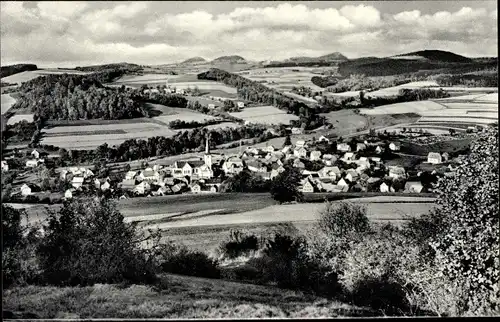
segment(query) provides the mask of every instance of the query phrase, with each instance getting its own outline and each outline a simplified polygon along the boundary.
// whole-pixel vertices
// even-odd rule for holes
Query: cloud
[[[249,59],[264,60],[306,55],[314,56],[339,51],[351,57],[364,56],[385,56],[409,51],[434,48],[453,51],[466,55],[497,55],[497,12],[478,7],[474,8],[464,7],[453,12],[445,11],[424,14],[417,9],[403,11],[393,14],[379,11],[376,7],[363,4],[351,4],[336,8],[313,8],[304,4],[282,3],[265,7],[253,7],[248,3],[232,10],[211,13],[199,9],[192,11],[172,13],[173,4],[156,2],[49,2],[29,3],[1,1],[0,31],[2,39],[1,62],[33,62],[41,64],[57,64],[62,62],[75,65],[90,61],[95,63],[115,61],[127,61],[145,64],[157,64],[199,56],[211,58],[221,55],[238,54]]]

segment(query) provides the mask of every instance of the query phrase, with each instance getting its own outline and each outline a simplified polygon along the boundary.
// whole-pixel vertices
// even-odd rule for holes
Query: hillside
[[[87,66],[81,67],[79,66],[75,68],[75,70],[84,71],[99,71],[111,69],[123,69],[129,71],[138,71],[142,70],[142,67],[136,64],[135,64],[123,62],[121,63],[117,63],[98,65]]]
[[[218,280],[172,275],[167,275],[157,284],[160,289],[142,285],[133,285],[126,287],[99,284],[85,287],[39,287],[35,286],[21,287],[5,290],[2,299],[4,318],[36,317],[45,319],[62,318],[216,318],[321,317],[371,316],[375,314],[368,310],[314,296],[304,294],[297,291],[291,291],[275,288]]]
[[[199,63],[206,62],[207,60],[201,57],[197,56],[198,57],[193,57],[186,60],[181,63],[182,64],[186,64]]]
[[[472,61],[472,59],[450,52],[446,51],[436,50],[422,50],[424,51],[419,51],[403,54],[397,55],[390,58],[405,57],[420,57],[432,61],[436,61],[452,63],[467,63]]]
[[[17,65],[2,66],[0,69],[0,77],[5,77],[26,71],[31,71],[36,70],[38,69],[37,65],[33,64],[15,64]]]
[[[485,60],[479,61],[470,59],[450,52],[435,50],[425,50],[388,57],[381,58],[373,57],[360,58],[340,63],[338,72],[342,75],[346,77],[353,74],[363,74],[366,76],[386,76],[420,72],[428,75],[442,73],[448,73],[452,74],[463,73],[492,68],[496,68],[497,64],[496,60]]]
[[[317,58],[318,60],[331,61],[347,61],[348,59],[348,58],[339,52],[335,52],[333,53],[321,56]]]
[[[212,60],[212,63],[245,63],[246,61],[243,57],[236,55],[232,55],[228,56],[222,56]]]

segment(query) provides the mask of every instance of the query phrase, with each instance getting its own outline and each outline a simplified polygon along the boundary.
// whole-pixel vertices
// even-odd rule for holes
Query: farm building
[[[135,187],[133,191],[138,194],[143,195],[147,193],[151,190],[151,187],[149,183],[145,181],[142,182],[136,186]]]
[[[338,186],[347,186],[348,188],[349,184],[349,183],[344,180],[346,179],[340,179],[337,183]]]
[[[394,166],[390,166],[389,169],[389,177],[396,179],[397,178],[402,178],[406,176],[406,173],[404,168],[402,167]]]
[[[317,191],[316,185],[312,183],[309,179],[308,179],[307,178],[302,187],[302,192],[305,193],[312,193],[316,191]]]
[[[237,102],[237,107],[240,108],[244,108],[245,106],[244,102]]]
[[[366,145],[363,143],[357,143],[356,147],[356,151],[361,151],[366,149]]]
[[[380,192],[389,192],[389,187],[390,189],[389,185],[387,185],[384,181],[380,186]]]
[[[215,104],[208,104],[208,108],[211,109],[215,109],[216,108]]]
[[[136,181],[133,179],[124,179],[120,184],[121,189],[126,190],[133,190],[135,187]]]
[[[128,171],[125,176],[126,181],[127,180],[131,180],[135,178],[137,174],[137,171]]]
[[[32,168],[37,167],[38,165],[38,160],[27,160],[25,165],[27,166],[25,167]]]
[[[39,192],[40,190],[40,188],[33,184],[29,183],[27,184],[23,184],[20,189],[21,193],[21,195],[26,196],[30,195],[35,192]]]
[[[304,159],[307,155],[307,151],[308,152],[304,147],[299,147],[301,148],[296,148],[294,151],[294,155],[297,157],[304,157]]]
[[[73,195],[72,191],[70,190],[72,189],[67,189],[64,194],[64,198],[67,199],[72,199]]]
[[[36,159],[39,159],[40,155],[40,153],[35,149],[31,152],[31,156]]]
[[[320,178],[336,178],[340,176],[341,175],[341,171],[340,170],[337,166],[332,166],[334,167],[327,166],[318,171],[318,174]]]
[[[346,152],[344,155],[343,159],[346,161],[354,161],[356,157],[356,155],[352,152]]]
[[[442,157],[440,153],[433,152],[429,152],[427,159],[427,162],[433,164],[439,164],[443,162]]]
[[[259,161],[255,160],[254,161],[250,161],[246,163],[246,165],[249,170],[253,172],[267,172],[267,169],[265,165]]]
[[[292,134],[301,134],[303,133],[303,129],[302,128],[294,127],[291,130]]]

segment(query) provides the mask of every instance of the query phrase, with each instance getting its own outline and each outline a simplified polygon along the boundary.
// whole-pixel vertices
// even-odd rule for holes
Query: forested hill
[[[197,75],[198,79],[212,80],[222,82],[229,86],[236,87],[238,95],[240,98],[254,102],[273,105],[288,112],[296,115],[301,118],[300,123],[307,128],[314,128],[323,125],[324,121],[317,113],[319,113],[318,106],[309,106],[292,98],[286,96],[279,92],[260,83],[250,80],[239,75],[233,74],[223,70],[215,68],[212,68],[206,72]]]
[[[19,108],[31,110],[35,115],[35,120],[66,120],[89,119],[119,119],[139,117],[144,116],[138,93],[124,88],[108,88],[103,86],[102,82],[106,81],[120,73],[120,71],[107,71],[88,75],[48,75],[30,80],[22,85],[19,92],[20,96],[17,102],[13,105],[13,109]]]
[[[5,77],[22,72],[26,71],[30,71],[37,70],[37,65],[33,64],[15,64],[17,65],[3,66],[0,69],[0,77]]]
[[[110,70],[123,70],[131,72],[135,72],[139,71],[143,69],[142,67],[136,64],[126,63],[113,63],[115,64],[110,64],[98,65],[79,67],[81,66],[79,66],[74,69],[81,71],[92,71],[96,72]]]

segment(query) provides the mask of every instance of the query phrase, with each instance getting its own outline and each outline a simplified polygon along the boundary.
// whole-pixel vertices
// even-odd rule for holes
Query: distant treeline
[[[140,98],[136,92],[122,88],[112,88],[104,87],[102,83],[107,82],[122,74],[123,70],[107,70],[102,72],[86,75],[48,75],[30,80],[21,86],[19,92],[19,98],[12,108],[17,109],[28,109],[33,112],[35,121],[40,120],[68,120],[91,119],[122,119],[140,117],[145,114],[140,103]]]
[[[348,77],[343,79],[339,79],[336,84],[327,88],[327,91],[330,92],[337,93],[350,91],[371,90],[376,90],[382,88],[386,88],[396,86],[407,83],[417,80],[417,78],[406,75],[395,76],[385,77],[368,77],[362,74],[353,74]],[[421,77],[421,79],[425,79],[425,77]]]
[[[0,77],[5,77],[22,72],[26,71],[30,71],[37,70],[37,65],[33,64],[15,64],[17,65],[4,66],[0,67]]]
[[[441,86],[451,86],[460,85],[468,87],[498,87],[498,75],[496,71],[491,73],[466,74],[454,75],[440,75],[435,78],[436,82]]]
[[[296,62],[290,61],[292,62],[276,62],[264,65],[264,68],[269,68],[290,67],[320,67],[337,66],[338,62],[327,61],[323,60],[318,60],[320,61],[314,61]]]
[[[54,146],[46,145],[40,146],[50,151],[59,151],[62,162],[69,161],[72,163],[84,163],[105,158],[109,162],[121,162],[147,158],[151,157],[177,155],[184,153],[195,151],[202,151],[204,147],[207,134],[210,133],[210,143],[212,147],[221,144],[240,140],[241,139],[255,139],[257,143],[267,140],[275,136],[268,132],[266,126],[256,125],[233,128],[224,128],[213,130],[209,130],[202,128],[197,128],[192,130],[179,132],[172,137],[167,137],[159,136],[146,139],[148,140],[136,139],[130,139],[114,147],[109,147],[106,143],[93,150],[70,150],[60,149]]]
[[[406,102],[417,101],[450,97],[449,93],[441,89],[440,90],[423,88],[413,89],[404,88],[399,90],[398,96],[386,97],[366,97],[364,93],[360,95],[360,100],[361,104],[360,107],[373,107],[385,105],[390,104]],[[369,96],[369,93],[365,94]]]
[[[134,72],[139,71],[143,69],[141,66],[135,64],[125,63],[117,63],[113,64],[106,64],[102,65],[86,66],[82,67],[78,66],[74,70],[95,72],[109,70],[125,70],[130,72]]]
[[[173,121],[169,122],[169,127],[172,129],[190,129],[212,125],[221,123],[221,120],[214,119],[208,120],[202,121],[204,122],[192,121],[186,121],[177,119]]]
[[[236,87],[239,98],[249,101],[273,105],[290,113],[300,117],[300,124],[307,129],[312,129],[320,126],[325,123],[325,118],[318,115],[320,109],[316,107],[310,107],[304,103],[300,102],[262,84],[223,70],[213,68],[206,72],[198,74],[198,79],[212,80],[222,82],[229,86]]]
[[[395,75],[425,71],[430,74],[443,73],[463,73],[472,72],[477,70],[493,68],[497,66],[497,61],[493,60],[481,61],[475,61],[460,63],[452,63],[431,61],[381,58],[372,58],[368,59],[360,59],[339,63],[339,73],[344,76],[348,76],[352,74],[363,74],[367,76],[384,76]]]
[[[339,80],[339,77],[331,76],[327,76],[323,77],[319,76],[314,76],[311,78],[311,82],[317,86],[324,88],[337,84]]]

